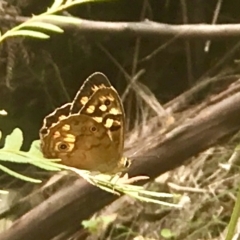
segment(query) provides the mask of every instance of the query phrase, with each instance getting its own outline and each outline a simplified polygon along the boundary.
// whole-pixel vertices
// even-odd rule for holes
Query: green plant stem
[[[240,185],[239,187],[237,197],[237,199],[232,213],[230,221],[228,226],[228,230],[225,240],[232,240],[235,232],[236,227],[240,213]]]

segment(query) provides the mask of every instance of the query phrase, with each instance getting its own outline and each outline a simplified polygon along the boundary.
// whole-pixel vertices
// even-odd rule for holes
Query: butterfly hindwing
[[[40,130],[40,137],[41,139],[44,135],[48,134],[49,129],[54,125],[58,123],[61,119],[67,118],[69,116],[70,110],[72,104],[70,103],[68,103],[58,108],[53,112],[45,117],[42,128]]]

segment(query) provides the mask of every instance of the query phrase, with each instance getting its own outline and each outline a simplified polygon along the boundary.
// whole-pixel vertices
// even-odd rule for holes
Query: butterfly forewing
[[[112,140],[115,145],[119,155],[121,155],[123,151],[124,135],[125,128],[124,119],[124,113],[120,98],[118,94],[112,86],[111,88],[100,89],[96,91],[82,109],[79,113],[90,116],[96,121],[103,124],[108,131],[109,136]]]
[[[99,89],[110,87],[111,87],[111,85],[109,81],[105,75],[99,72],[95,72],[97,73],[94,73],[86,79],[82,86],[76,95],[72,103],[71,109],[70,110],[71,114],[74,114],[79,112],[84,106],[95,92]]]

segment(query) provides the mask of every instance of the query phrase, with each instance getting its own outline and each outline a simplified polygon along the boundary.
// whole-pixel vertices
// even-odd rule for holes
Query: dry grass
[[[186,165],[180,167],[161,176],[153,182],[147,185],[145,189],[161,192],[180,193],[182,196],[179,202],[183,205],[182,209],[170,209],[159,205],[147,203],[142,203],[125,196],[116,201],[99,213],[87,223],[88,227],[95,230],[87,239],[104,239],[123,240],[133,239],[137,240],[158,239],[172,239],[179,240],[181,239],[194,240],[200,239],[217,240],[225,239],[226,231],[237,195],[238,183],[240,179],[239,170],[239,154],[236,149],[240,139],[240,133],[237,133],[229,139],[225,139],[223,144],[219,144],[190,159]],[[150,125],[144,124],[154,116],[152,105],[156,106],[156,100],[149,97],[155,104],[144,104],[141,99],[147,99],[149,95],[150,91],[144,91],[146,96],[140,97],[138,94],[139,102],[139,117],[141,112],[145,114],[139,119],[137,119],[136,130],[132,132],[126,144],[136,149],[140,147],[143,152],[143,141],[147,151],[148,146],[147,142],[155,142],[151,140],[161,133],[153,130],[159,125],[164,126],[164,121],[157,115],[156,121]],[[180,114],[179,118],[187,116],[186,112]],[[166,112],[167,119],[171,116]],[[139,125],[143,120],[143,124]]]
[[[127,197],[123,197],[109,206],[100,213],[94,216],[94,221],[100,217],[100,221],[96,223],[96,232],[90,235],[87,239],[101,239],[126,240],[130,239],[139,240],[161,239],[188,240],[221,240],[226,238],[227,229],[236,199],[238,186],[240,181],[239,166],[240,160],[238,151],[236,148],[240,140],[240,131],[229,139],[225,139],[223,143],[213,147],[190,159],[185,165],[164,174],[154,181],[146,186],[147,189],[162,192],[177,193],[183,195],[179,202],[183,205],[182,209],[170,209],[159,205],[139,202]],[[153,129],[157,126],[152,125],[152,129],[147,128],[143,123],[139,131],[135,132],[128,141],[129,146],[137,145],[141,141],[141,137],[145,138],[145,144],[147,135],[151,142],[148,132],[154,132]],[[151,110],[149,109],[145,111],[148,115],[141,117],[148,120]],[[109,222],[104,220],[108,218]],[[159,121],[158,124],[163,125]]]
[[[144,239],[167,239],[161,235],[168,234],[174,238],[167,238],[179,240],[181,239],[192,240],[202,239],[215,240],[221,240],[226,238],[226,230],[233,208],[235,202],[240,179],[239,168],[239,153],[233,150],[239,140],[240,134],[231,139],[228,144],[223,145],[211,148],[200,154],[191,160],[188,164],[161,176],[146,187],[155,191],[168,191],[172,193],[179,193],[183,195],[180,201],[183,205],[183,209],[167,209],[158,205],[146,203],[141,203],[125,197],[117,201],[103,211],[100,216],[104,218],[108,216],[115,216],[111,221],[102,228],[98,229],[97,238],[95,234],[91,235],[88,239]]]

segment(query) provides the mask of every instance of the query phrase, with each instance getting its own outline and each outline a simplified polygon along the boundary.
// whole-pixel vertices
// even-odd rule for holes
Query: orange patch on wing
[[[116,115],[121,114],[121,111],[119,109],[115,108],[111,108],[109,112],[111,114]]]
[[[115,119],[113,124],[116,126],[121,125],[121,122],[117,120],[116,121]]]
[[[94,85],[92,88],[92,89],[95,93],[99,88],[98,86]]]
[[[95,106],[94,105],[90,105],[87,109],[86,112],[91,114],[92,113],[95,111]]]
[[[102,103],[103,102],[107,99],[105,96],[100,96],[99,99]]]
[[[65,115],[61,115],[58,117],[59,121],[60,121],[67,118]]]
[[[74,143],[76,139],[76,137],[72,134],[66,134],[64,138],[62,139],[65,141],[69,143]]]
[[[58,131],[56,131],[55,133],[54,131],[53,138],[57,138],[61,136],[60,132]]]
[[[99,123],[101,123],[103,119],[102,117],[93,117],[93,119]]]
[[[114,120],[110,118],[109,117],[104,125],[106,128],[109,128],[113,125],[114,121]]]
[[[110,101],[114,101],[114,97],[110,94],[108,97],[108,98]]]
[[[103,112],[105,112],[107,110],[107,106],[106,105],[102,105],[98,108]]]
[[[62,130],[65,131],[69,131],[70,129],[70,125],[68,124],[66,124],[62,126]]]

